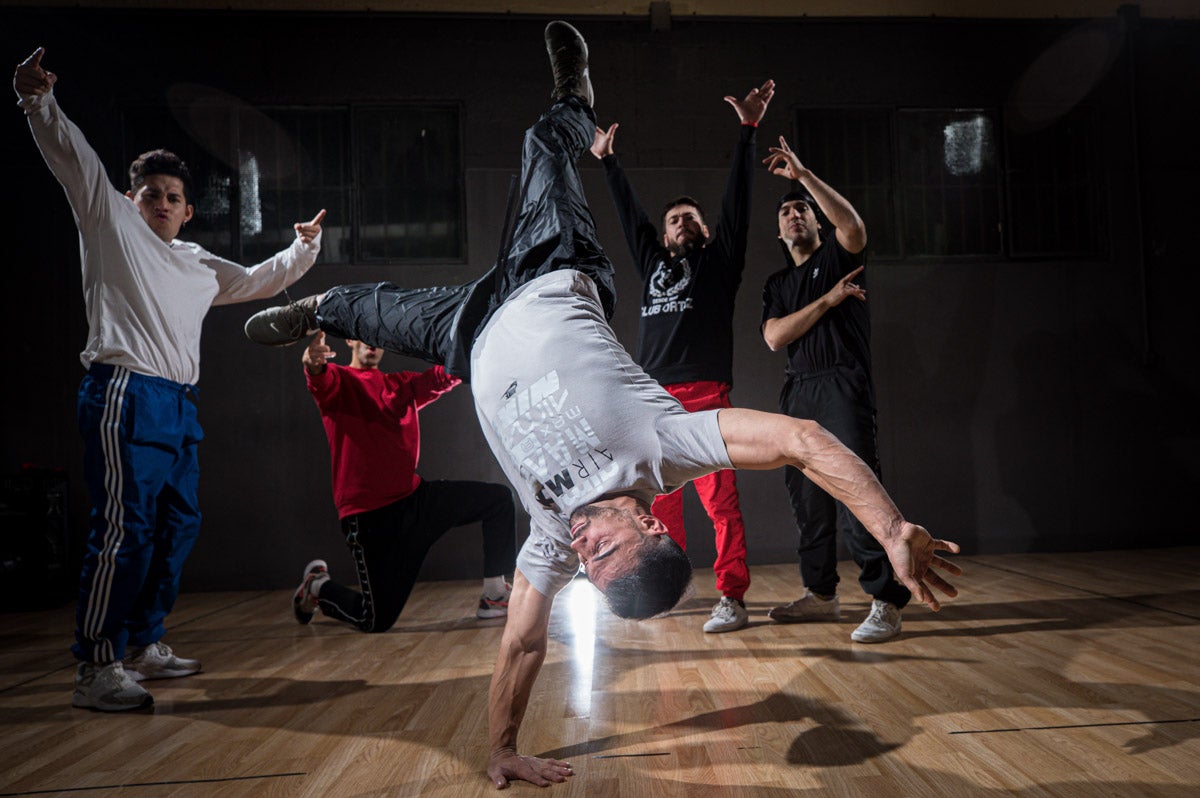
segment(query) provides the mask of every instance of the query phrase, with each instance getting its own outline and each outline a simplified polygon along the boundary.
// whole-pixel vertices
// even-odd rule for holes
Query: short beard
[[[703,247],[706,243],[706,239],[700,237],[687,239],[684,243],[673,242],[668,246],[668,250],[673,257],[687,255]]]

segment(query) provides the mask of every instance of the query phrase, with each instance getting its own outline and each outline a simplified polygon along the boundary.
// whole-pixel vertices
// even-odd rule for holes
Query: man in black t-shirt
[[[873,385],[870,372],[870,331],[864,271],[867,238],[865,225],[851,204],[802,165],[782,136],[779,147],[771,147],[766,162],[772,173],[800,183],[804,188],[784,195],[777,207],[778,235],[787,253],[788,265],[768,278],[763,290],[762,336],[772,351],[788,347],[787,380],[780,397],[781,411],[796,418],[810,418],[820,423],[879,474]],[[859,582],[873,600],[869,615],[851,635],[855,642],[874,643],[892,639],[901,632],[901,610],[912,596],[897,580],[883,550],[845,506],[829,497],[796,469],[788,467],[784,474],[800,536],[800,569],[806,592],[797,600],[770,610],[769,617],[782,623],[839,619],[836,532],[840,530],[860,570]],[[830,221],[834,234],[822,234],[818,210]]]
[[[711,235],[698,202],[687,195],[673,199],[663,208],[661,236],[639,202],[612,148],[618,123],[605,130],[598,128],[591,152],[603,162],[609,187],[643,286],[635,361],[690,412],[730,407],[732,380],[732,317],[735,298],[744,267],[755,151],[755,132],[775,91],[770,79],[740,100],[730,95],[723,98],[736,110],[741,125],[720,215]],[[746,561],[745,533],[734,470],[722,470],[696,480],[692,483],[714,526],[716,550],[716,588],[723,594],[703,628],[705,632],[725,632],[743,628],[749,621],[743,598],[751,582]],[[686,549],[682,490],[656,498],[651,512],[667,526],[671,538]]]

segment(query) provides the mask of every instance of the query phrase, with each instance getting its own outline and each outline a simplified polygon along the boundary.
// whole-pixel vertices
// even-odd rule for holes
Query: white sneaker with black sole
[[[124,670],[122,662],[118,660],[107,664],[80,663],[76,671],[74,693],[72,699],[72,706],[107,712],[115,712],[141,709],[153,705],[153,697]]]

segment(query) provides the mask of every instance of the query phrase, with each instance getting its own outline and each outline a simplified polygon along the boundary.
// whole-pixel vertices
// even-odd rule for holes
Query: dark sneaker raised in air
[[[593,92],[588,69],[588,48],[581,34],[572,25],[560,20],[556,20],[548,24],[545,30],[545,38],[554,76],[554,89],[551,96],[555,102],[571,95],[581,98],[590,108],[593,104]]]
[[[255,314],[246,321],[244,328],[246,336],[255,343],[270,346],[283,346],[295,343],[317,332],[319,328],[317,323],[316,314],[319,296],[313,295],[288,304],[267,309]]]

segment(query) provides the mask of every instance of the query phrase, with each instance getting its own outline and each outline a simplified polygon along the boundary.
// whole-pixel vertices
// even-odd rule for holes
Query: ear
[[[662,521],[652,514],[642,514],[637,517],[642,526],[645,534],[655,536],[668,534],[668,528]]]
[[[706,224],[705,225],[702,221],[701,226],[701,230],[706,240],[710,237],[709,229]]]
[[[662,236],[662,240],[663,246],[669,248],[670,244],[667,234],[664,229]]]
[[[134,200],[135,198],[134,192],[132,190],[128,190],[125,192],[125,196],[131,200]]]
[[[186,207],[185,215],[183,221],[184,225],[188,222],[193,218],[194,212],[194,206],[189,203]]]

